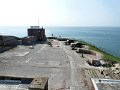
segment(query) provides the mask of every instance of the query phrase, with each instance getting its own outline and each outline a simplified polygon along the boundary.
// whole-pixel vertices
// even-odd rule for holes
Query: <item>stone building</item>
[[[22,38],[22,44],[25,45],[29,45],[34,44],[37,40],[36,36],[29,36]]]
[[[36,36],[38,41],[45,41],[46,39],[45,33],[45,29],[43,27],[41,28],[38,26],[31,26],[28,30],[28,36]]]

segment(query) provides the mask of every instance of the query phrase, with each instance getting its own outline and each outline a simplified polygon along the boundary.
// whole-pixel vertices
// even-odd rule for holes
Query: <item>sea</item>
[[[59,26],[53,27],[47,26],[49,27],[43,27],[45,28],[46,36],[48,37],[52,35],[52,34],[56,37],[73,38],[78,40],[82,40],[90,44],[94,45],[99,48],[111,54],[120,58],[120,27],[80,27],[76,26],[78,27],[72,26],[74,27],[70,26],[71,27]],[[30,27],[26,26],[1,26],[0,29],[0,34],[3,35],[11,35],[19,37],[23,37],[27,36],[27,29]]]

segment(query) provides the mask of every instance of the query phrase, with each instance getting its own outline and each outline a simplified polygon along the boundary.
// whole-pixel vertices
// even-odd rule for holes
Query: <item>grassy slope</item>
[[[92,50],[94,50],[103,54],[103,59],[109,61],[111,61],[120,62],[120,58],[116,57],[115,56],[108,53],[102,50],[101,50],[98,48],[90,44],[83,41],[79,41],[82,43],[87,44],[85,45],[90,46],[88,47]]]

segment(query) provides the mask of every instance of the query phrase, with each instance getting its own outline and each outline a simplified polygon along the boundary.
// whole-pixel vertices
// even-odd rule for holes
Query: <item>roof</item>
[[[33,29],[37,30],[35,29],[43,30],[43,27],[37,26],[30,26],[29,30],[30,29],[31,29],[35,30]]]
[[[92,80],[93,85],[95,89],[96,90],[120,90],[120,80],[106,79],[93,79],[92,77],[91,81]]]

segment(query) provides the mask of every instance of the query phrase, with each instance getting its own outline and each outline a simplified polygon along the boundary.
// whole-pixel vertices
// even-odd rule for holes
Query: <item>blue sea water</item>
[[[120,57],[120,38],[119,40],[120,36],[120,27],[45,27],[46,31],[46,36],[51,36],[52,33],[55,36],[60,37],[58,36],[69,38],[74,38],[79,40],[83,40],[98,47],[99,48],[104,50],[116,56]],[[7,35],[12,35],[16,36],[21,37],[27,36],[27,28],[29,27],[0,27],[0,33]]]

